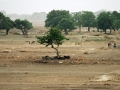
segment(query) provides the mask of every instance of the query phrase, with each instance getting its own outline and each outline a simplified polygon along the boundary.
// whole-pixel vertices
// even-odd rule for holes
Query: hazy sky
[[[103,9],[111,11],[115,10],[118,11],[120,10],[120,0],[0,0],[0,11],[3,10],[7,12],[7,14],[17,13],[18,14],[32,14],[34,12],[47,12],[47,13],[54,9],[55,10],[69,10],[71,12],[76,12],[84,10],[85,11],[93,11],[93,12]]]

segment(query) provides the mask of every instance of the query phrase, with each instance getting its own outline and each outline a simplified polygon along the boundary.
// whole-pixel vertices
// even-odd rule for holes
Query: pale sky
[[[109,11],[113,11],[115,10],[120,12],[119,9],[120,11],[120,0],[0,0],[0,11],[2,10],[6,11],[7,14],[11,14],[15,13],[20,14],[32,14],[34,12],[45,12],[47,13],[54,9],[55,10],[69,10],[71,12],[86,11],[94,11],[92,12],[98,11],[102,9]]]

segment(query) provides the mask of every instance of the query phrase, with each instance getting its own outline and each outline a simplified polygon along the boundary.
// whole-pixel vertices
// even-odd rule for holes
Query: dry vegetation
[[[69,41],[65,41],[62,46],[59,47],[60,55],[69,55],[71,58],[68,60],[43,60],[42,57],[45,56],[54,56],[56,55],[54,49],[50,48],[51,47],[46,47],[37,43],[35,36],[42,35],[48,30],[42,26],[35,26],[35,28],[34,29],[29,31],[29,35],[25,36],[21,35],[22,33],[18,30],[11,30],[8,36],[5,36],[5,32],[4,31],[0,31],[0,90],[109,90],[119,90],[120,88],[120,48],[108,48],[107,44],[110,42],[113,44],[115,41],[119,46],[120,44],[120,40],[116,38],[116,34],[120,39],[120,35],[119,31],[115,32],[114,32],[110,35],[105,35],[104,33],[96,32],[97,31],[91,32],[86,32],[87,28],[82,28],[82,32],[80,35],[77,30],[71,32],[66,36],[71,39]],[[35,41],[36,43],[30,44],[32,41]],[[91,30],[95,30],[93,27]]]

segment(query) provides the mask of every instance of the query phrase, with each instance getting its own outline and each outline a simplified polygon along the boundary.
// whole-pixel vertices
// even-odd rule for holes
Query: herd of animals
[[[113,48],[111,47],[116,48],[120,48],[120,45],[118,45],[115,43],[113,43],[113,44],[109,42],[108,44],[108,48]]]

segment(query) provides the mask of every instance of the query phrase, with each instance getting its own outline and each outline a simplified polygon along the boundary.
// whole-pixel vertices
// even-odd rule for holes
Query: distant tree
[[[6,17],[3,15],[4,14],[0,12],[0,29],[5,29],[6,31],[6,35],[8,35],[9,30],[13,28],[13,21],[8,17]]]
[[[46,47],[50,45],[52,46],[50,47],[56,50],[56,54],[58,58],[59,57],[59,53],[58,49],[59,45],[63,45],[62,44],[65,39],[67,40],[67,38],[64,37],[59,29],[55,28],[51,28],[44,36],[36,36],[37,39],[40,44],[46,45]],[[54,46],[57,45],[57,47]]]
[[[0,12],[0,29],[3,29],[3,25],[5,17],[3,14],[3,13]]]
[[[74,29],[75,29],[74,25],[75,26],[71,19],[63,18],[59,23],[57,27],[62,30],[64,30],[65,34],[67,35],[69,31],[73,30]]]
[[[6,11],[3,10],[1,11],[0,12],[4,14],[3,15],[7,16],[6,15]]]
[[[82,11],[82,26],[84,27],[88,27],[88,31],[90,31],[90,27],[94,27],[95,25],[95,21],[96,23],[95,18],[95,14],[94,16],[93,12],[88,11],[84,11],[83,13]]]
[[[45,27],[57,27],[57,26],[62,19],[65,18],[71,19],[71,17],[69,13],[69,11],[63,10],[53,10],[47,14],[47,18],[45,22]]]
[[[115,30],[113,31],[118,30],[120,29],[120,19],[115,19],[113,23],[113,28]]]
[[[30,21],[17,19],[14,21],[14,27],[21,30],[23,34],[23,35],[27,35],[28,33],[28,29],[29,31],[32,27],[33,29],[32,23],[28,22]]]
[[[111,13],[114,20],[113,25],[113,29],[115,30],[116,28],[116,30],[120,29],[120,13],[116,12],[118,11],[114,11]]]
[[[37,13],[39,12],[34,12],[30,17],[29,15],[29,20],[41,21],[46,20],[46,15],[48,15],[44,12],[41,12]]]
[[[73,22],[75,23],[76,27],[80,28],[79,29],[79,34],[81,32],[82,20],[82,12],[73,12],[75,13],[71,13]]]
[[[98,29],[102,29],[106,34],[106,29],[110,29],[110,34],[113,27],[113,17],[111,17],[111,13],[109,12],[102,12],[98,15],[97,19],[97,23]]]
[[[114,11],[111,13],[115,19],[120,19],[120,13],[116,12],[118,11]]]

